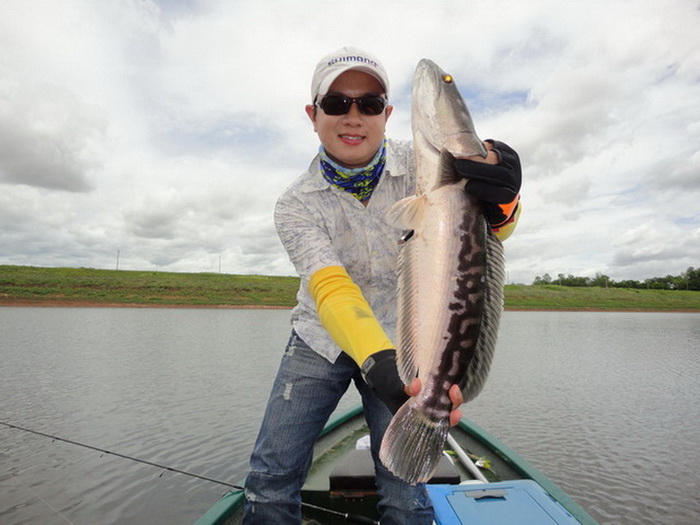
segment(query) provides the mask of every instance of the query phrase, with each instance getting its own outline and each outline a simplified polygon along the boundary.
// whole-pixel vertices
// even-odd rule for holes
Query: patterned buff
[[[351,169],[341,166],[328,157],[322,145],[319,150],[321,170],[324,177],[329,183],[345,191],[350,193],[362,202],[368,200],[377,184],[386,162],[386,139],[384,139],[381,147],[367,166],[360,168]]]

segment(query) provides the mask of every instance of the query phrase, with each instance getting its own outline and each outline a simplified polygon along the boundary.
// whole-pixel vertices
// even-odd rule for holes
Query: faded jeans
[[[311,463],[314,442],[353,379],[361,396],[366,420],[370,428],[371,450],[375,463],[377,487],[380,498],[378,506],[382,525],[409,524],[413,525],[432,524],[433,510],[424,485],[411,486],[392,475],[378,460],[378,452],[384,432],[391,418],[391,414],[384,404],[371,393],[361,377],[359,367],[343,352],[335,363],[331,363],[311,349],[296,333],[292,332],[268,401],[267,407],[250,462],[251,471],[246,480],[246,498],[244,524],[263,524],[286,525],[301,523],[300,491]]]

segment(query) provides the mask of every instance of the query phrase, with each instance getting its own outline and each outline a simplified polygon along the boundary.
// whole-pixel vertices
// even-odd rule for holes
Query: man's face
[[[348,114],[334,116],[325,114],[323,110],[312,105],[306,106],[306,111],[328,155],[336,162],[343,166],[350,168],[362,167],[368,164],[382,144],[387,120],[393,109],[390,105],[379,115],[365,115],[360,112],[357,104],[353,103]],[[351,70],[342,74],[334,81],[329,90],[328,94],[340,94],[350,97],[358,97],[370,94],[383,94],[384,90],[380,82],[374,77],[363,72]]]

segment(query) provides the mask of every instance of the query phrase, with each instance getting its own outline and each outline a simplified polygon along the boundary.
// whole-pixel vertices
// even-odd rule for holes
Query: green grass
[[[187,273],[59,268],[45,268],[22,266],[0,266],[0,305],[20,304],[55,305],[67,304],[78,305],[211,306],[277,306],[288,307],[294,305],[299,279],[295,277],[283,277],[205,273]],[[663,311],[700,311],[700,291],[646,290],[586,287],[576,288],[553,285],[534,286],[506,285],[505,290],[505,309],[598,310]]]
[[[46,304],[67,302],[110,304],[221,306],[293,306],[300,279],[293,277],[277,277],[253,275],[236,275],[205,273],[187,273],[57,268],[44,268],[20,266],[0,266],[0,304],[17,302],[40,303]]]
[[[536,286],[516,285],[506,285],[505,290],[505,309],[597,310],[626,311],[700,311],[700,292],[679,290],[659,290],[589,287],[567,287],[556,285],[540,285]]]

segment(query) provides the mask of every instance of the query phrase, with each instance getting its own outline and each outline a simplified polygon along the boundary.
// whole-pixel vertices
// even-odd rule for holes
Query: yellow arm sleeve
[[[315,272],[309,280],[309,291],[316,303],[318,313],[321,323],[339,347],[361,367],[367,357],[377,351],[395,348],[375,316],[360,289],[352,280],[343,266],[329,266]]]

